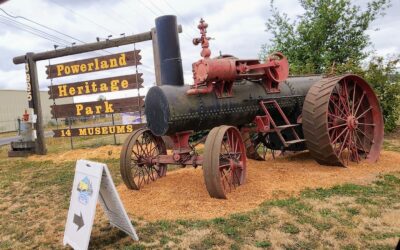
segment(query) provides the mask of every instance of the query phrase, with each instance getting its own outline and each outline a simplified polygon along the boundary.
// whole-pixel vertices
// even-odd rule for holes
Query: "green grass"
[[[327,235],[342,249],[350,249],[355,246],[365,248],[384,249],[389,246],[393,248],[396,240],[400,237],[400,229],[389,226],[380,221],[383,214],[400,209],[400,173],[380,176],[375,182],[367,185],[344,184],[325,189],[320,188],[304,190],[299,197],[267,201],[251,212],[234,214],[209,220],[186,220],[147,222],[140,218],[131,217],[141,240],[137,243],[133,242],[125,234],[110,226],[102,213],[96,218],[91,241],[91,248],[116,247],[127,249],[168,248],[172,249],[183,246],[195,249],[225,248],[240,249],[244,247],[300,249],[319,248],[332,242],[325,242],[320,238]],[[75,162],[56,163],[51,161],[37,162],[22,160],[0,160],[0,198],[3,202],[0,206],[0,227],[1,249],[14,248],[35,248],[60,247],[69,200],[69,195],[74,174]],[[104,160],[108,165],[115,181],[120,184],[119,163],[117,159]],[[287,235],[285,242],[276,241],[274,236],[278,231]],[[370,227],[360,218],[374,218],[377,227]],[[387,241],[394,243],[388,245]]]
[[[267,248],[273,245],[269,242],[267,241],[259,241],[261,242],[256,242],[256,247],[261,248]]]
[[[211,249],[215,248],[228,249],[258,248],[263,249],[313,249],[317,248],[360,249],[394,249],[400,237],[400,230],[395,223],[398,218],[384,219],[390,214],[400,216],[400,172],[378,176],[376,181],[366,185],[358,185],[349,183],[328,188],[305,189],[297,196],[284,199],[266,201],[253,211],[207,220],[164,220],[149,222],[131,215],[131,219],[140,237],[140,242],[134,242],[126,235],[117,229],[110,226],[102,211],[98,210],[93,229],[90,245],[92,249],[112,248],[127,249]],[[31,161],[24,159],[5,159],[6,151],[4,146],[0,151],[0,249],[53,248],[62,248],[62,239],[69,201],[75,166],[75,162]],[[82,148],[99,146],[113,141],[112,136],[101,138],[80,138],[74,139],[76,146]],[[107,163],[116,185],[122,183],[119,171],[119,159],[91,159]],[[51,139],[52,147],[51,152],[62,152],[69,149],[69,139]],[[384,146],[397,151],[397,142],[390,142]]]

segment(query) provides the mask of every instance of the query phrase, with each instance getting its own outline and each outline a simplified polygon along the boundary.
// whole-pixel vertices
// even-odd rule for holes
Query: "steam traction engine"
[[[201,59],[193,64],[193,74],[194,82],[192,86],[184,85],[176,21],[175,16],[163,16],[156,19],[156,30],[158,38],[162,85],[153,87],[149,90],[145,100],[145,113],[147,120],[147,127],[135,131],[126,139],[121,155],[121,172],[124,182],[129,188],[138,190],[144,185],[166,175],[168,164],[197,167],[202,164],[206,187],[211,197],[226,198],[228,193],[246,181],[246,158],[262,160],[264,155],[260,149],[300,151],[308,149],[317,162],[324,165],[345,166],[351,161],[358,162],[364,159],[373,162],[378,159],[383,137],[383,121],[378,101],[370,86],[362,78],[350,74],[327,78],[321,76],[299,77],[288,77],[289,69],[288,61],[282,53],[274,53],[264,62],[255,59],[244,60],[225,55],[210,59],[209,39],[207,35],[207,25],[202,19],[198,27],[202,36],[193,40],[193,44],[202,46]],[[169,136],[173,142],[173,149],[168,153],[162,136]],[[207,135],[195,142],[190,143],[191,135],[203,133],[209,131]],[[195,145],[205,141],[204,154],[197,153]]]

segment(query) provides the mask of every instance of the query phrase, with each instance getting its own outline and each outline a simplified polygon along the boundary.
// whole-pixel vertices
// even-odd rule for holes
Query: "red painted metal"
[[[276,52],[270,55],[267,60],[263,63],[256,59],[242,60],[232,57],[226,57],[210,59],[211,51],[209,48],[209,42],[210,38],[206,36],[208,24],[201,18],[199,26],[201,37],[193,40],[194,45],[201,44],[202,48],[201,56],[204,58],[192,64],[194,84],[191,89],[186,92],[190,95],[210,93],[214,91],[218,97],[231,97],[233,82],[240,79],[261,79],[265,87],[268,92],[279,92],[279,83],[287,79],[289,72],[289,66],[288,61],[282,53]]]
[[[197,26],[200,31],[201,37],[199,38],[194,38],[193,40],[193,44],[196,45],[201,44],[202,47],[201,56],[205,58],[209,58],[211,54],[211,50],[209,48],[209,41],[211,38],[206,36],[207,32],[207,29],[208,25],[201,17],[199,25]]]
[[[270,130],[270,120],[268,116],[266,115],[264,116],[256,116],[254,121],[256,125],[258,133],[259,132],[263,132],[263,133],[271,131]]]
[[[349,161],[359,162],[363,158],[368,158],[377,159],[380,150],[373,150],[375,144],[381,144],[376,140],[381,140],[381,136],[377,136],[383,129],[382,124],[379,119],[380,111],[375,102],[374,94],[366,83],[358,79],[352,79],[349,77],[342,80],[335,86],[329,100],[329,108],[327,113],[328,123],[328,131],[332,146],[335,153],[341,162],[348,165]]]
[[[140,128],[140,129],[134,131],[126,140],[121,151],[121,161],[120,168],[122,179],[129,189],[133,189],[138,190],[146,184],[148,184],[166,175],[167,167],[165,164],[153,163],[152,160],[157,158],[158,156],[166,153],[165,145],[161,137],[155,136],[147,129]]]
[[[207,138],[205,145],[204,159],[203,164],[204,178],[207,189],[211,197],[218,198],[228,198],[225,196],[240,185],[244,184],[246,176],[246,153],[244,144],[240,133],[237,128],[230,126],[221,126],[212,129]]]
[[[174,155],[159,155],[158,157],[151,159],[151,163],[154,164],[170,164],[189,165],[196,167],[203,164],[203,156],[199,155],[193,155],[183,161],[179,162],[178,162],[174,159]]]
[[[25,113],[23,115],[23,119],[21,120],[25,121],[29,121],[29,113],[28,115],[27,110],[25,110]]]
[[[280,52],[275,52],[269,56],[265,64],[270,66],[266,67],[266,72],[269,78],[274,82],[281,82],[287,79],[289,75],[289,64],[287,58]]]
[[[189,138],[193,131],[185,131],[177,133],[174,135],[169,137],[172,139],[174,146],[173,144],[173,148],[174,154],[181,154],[190,152],[192,149],[190,146],[189,142]]]
[[[268,101],[260,101],[260,105],[265,114],[264,116],[259,116],[258,121],[260,124],[260,118],[263,122],[267,120],[268,124],[272,125],[272,128],[269,129],[265,126],[260,128],[257,126],[258,132],[269,132],[276,133],[282,143],[286,148],[293,144],[302,143],[306,140],[300,138],[298,134],[294,128],[299,124],[291,124],[289,120],[279,105],[276,100],[270,100]],[[268,110],[268,105],[272,105],[275,110],[277,110],[284,122],[284,125],[280,125],[278,126],[274,119]],[[290,129],[292,134],[295,139],[288,142],[283,136],[281,131],[285,129]],[[254,122],[257,124],[257,116]]]
[[[377,161],[383,141],[383,120],[378,100],[372,89],[365,80],[358,76],[350,74],[324,79],[312,86],[307,95],[303,107],[303,122],[302,127],[308,148],[312,156],[321,164],[339,166],[347,166],[350,161],[359,162],[364,159],[370,162]]]

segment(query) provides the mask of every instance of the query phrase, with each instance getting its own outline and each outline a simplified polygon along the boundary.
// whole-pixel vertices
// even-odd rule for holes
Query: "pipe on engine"
[[[159,53],[160,65],[161,85],[184,86],[184,81],[181,54],[180,49],[178,31],[177,21],[177,17],[173,15],[164,15],[156,18],[155,23]]]

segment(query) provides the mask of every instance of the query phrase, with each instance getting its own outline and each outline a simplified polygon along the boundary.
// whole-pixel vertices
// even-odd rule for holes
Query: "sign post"
[[[47,154],[44,136],[42,112],[40,102],[39,84],[37,74],[36,62],[56,58],[122,46],[147,41],[153,41],[156,78],[158,84],[160,77],[160,68],[159,70],[157,35],[154,28],[150,31],[118,38],[108,39],[104,41],[100,41],[37,53],[29,53],[19,56],[13,58],[14,64],[26,64],[26,70],[28,99],[29,107],[33,108],[34,112],[37,116],[37,124],[34,125],[37,132],[37,138],[35,142],[35,154]],[[139,54],[140,51],[135,49],[134,51],[92,58],[47,66],[47,74],[50,79],[72,75],[75,75],[125,67],[140,65],[141,56]],[[54,99],[66,97],[117,91],[116,89],[123,90],[138,88],[142,88],[143,79],[141,78],[136,69],[136,74],[132,75],[107,78],[75,83],[58,86],[51,86],[50,91],[50,98]],[[178,25],[178,32],[182,33],[182,26]],[[141,104],[140,99],[136,99],[137,106]],[[57,94],[54,94],[55,90],[59,90]],[[137,109],[141,112],[141,106]]]
[[[88,247],[92,228],[95,216],[97,200],[99,202],[110,222],[110,224],[125,232],[135,240],[139,240],[137,234],[130,221],[117,192],[109,171],[105,164],[83,160],[78,160],[76,166],[68,215],[65,228],[63,244],[69,245],[75,249],[87,249]]]
[[[43,123],[43,118],[41,106],[40,96],[40,92],[38,78],[37,70],[36,61],[33,60],[33,53],[26,53],[26,70],[28,102],[29,107],[33,109],[35,114],[37,118],[35,125],[35,129],[37,134],[37,137],[35,141],[35,153],[41,155],[45,155],[47,152],[45,141]]]

